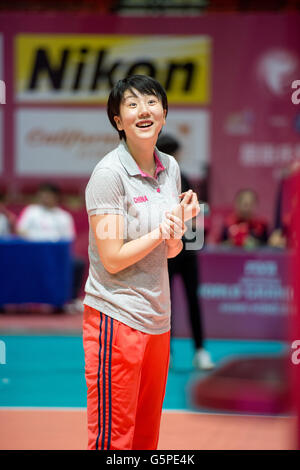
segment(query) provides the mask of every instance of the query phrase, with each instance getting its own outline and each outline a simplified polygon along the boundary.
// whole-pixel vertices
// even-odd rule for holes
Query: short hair
[[[179,150],[180,146],[179,142],[171,135],[169,134],[163,134],[158,137],[158,138],[156,146],[157,146],[158,150],[170,155],[174,155]]]
[[[129,89],[130,90],[136,89],[139,93],[149,95],[155,95],[161,102],[164,110],[166,110],[166,116],[168,111],[168,102],[166,92],[160,83],[153,78],[145,75],[133,75],[126,78],[119,80],[112,89],[109,96],[107,104],[107,111],[108,117],[113,127],[118,131],[120,139],[126,140],[126,136],[124,131],[119,131],[116,124],[114,117],[120,115],[120,107],[125,91]]]
[[[51,182],[43,182],[45,183],[41,183],[38,188],[38,192],[50,192],[56,196],[58,197],[61,195],[61,191],[59,187],[55,184]]]

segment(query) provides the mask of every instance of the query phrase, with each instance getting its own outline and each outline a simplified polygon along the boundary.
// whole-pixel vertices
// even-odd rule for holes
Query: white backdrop
[[[89,175],[99,160],[119,143],[118,135],[109,122],[105,110],[90,110],[74,109],[70,110],[54,109],[32,110],[24,109],[18,111],[16,116],[17,144],[16,172],[20,175],[41,175],[80,176]]]
[[[77,108],[68,110],[58,109],[21,109],[16,112],[16,173],[21,176],[33,175],[88,176],[101,158],[118,144],[119,140],[118,135],[109,122],[104,109],[96,110]],[[180,165],[188,176],[199,177],[204,163],[208,160],[209,150],[209,112],[189,109],[183,110],[171,109],[167,119],[167,123],[163,131],[176,136],[182,146]]]
[[[210,160],[209,156],[210,152],[210,112],[205,110],[200,110],[186,109],[180,110],[170,108],[165,127],[163,128],[162,134],[168,133],[175,137],[179,142],[181,146],[180,160],[179,162],[181,168],[187,176],[197,178],[203,176],[203,166]]]

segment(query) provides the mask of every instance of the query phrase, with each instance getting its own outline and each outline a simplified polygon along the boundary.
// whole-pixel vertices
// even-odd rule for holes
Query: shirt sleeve
[[[124,207],[125,195],[124,187],[120,176],[112,170],[108,168],[101,168],[93,174],[86,188],[86,207],[89,216],[99,214],[120,214],[124,215],[125,213]]]
[[[73,241],[75,239],[76,233],[74,221],[72,215],[67,212],[63,212],[63,218],[60,229],[61,233],[61,239]]]
[[[17,221],[17,230],[25,234],[29,231],[32,225],[33,219],[33,207],[31,206],[26,206],[21,213]]]

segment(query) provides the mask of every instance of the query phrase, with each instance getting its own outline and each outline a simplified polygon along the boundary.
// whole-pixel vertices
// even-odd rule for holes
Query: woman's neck
[[[132,156],[140,168],[142,170],[150,174],[155,171],[155,161],[154,154],[155,142],[149,143],[149,141],[134,143],[127,140],[126,143],[129,150]]]

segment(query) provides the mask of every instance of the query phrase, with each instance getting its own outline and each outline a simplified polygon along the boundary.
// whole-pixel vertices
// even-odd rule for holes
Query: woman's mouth
[[[141,121],[136,124],[137,127],[140,128],[148,128],[152,126],[153,124],[153,122],[148,120],[147,121],[145,120],[146,121]]]

